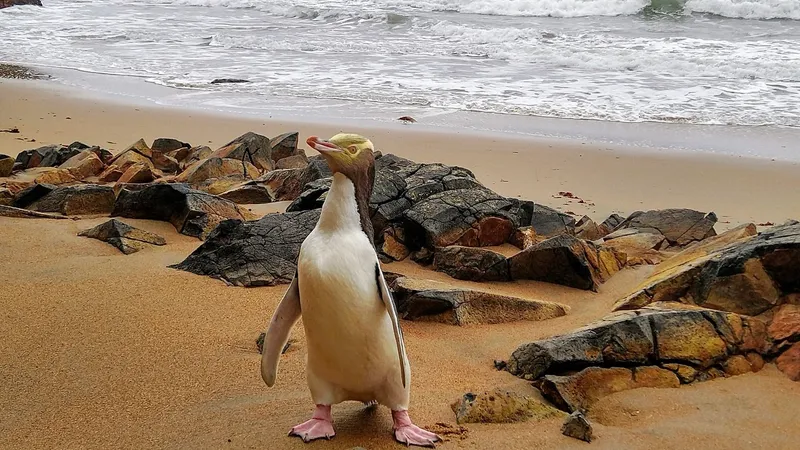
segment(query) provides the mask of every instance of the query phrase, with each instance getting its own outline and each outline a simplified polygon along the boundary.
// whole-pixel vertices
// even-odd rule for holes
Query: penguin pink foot
[[[423,429],[413,424],[406,410],[401,411],[392,411],[394,435],[397,441],[408,446],[413,445],[425,447],[435,447],[435,442],[441,441],[441,438],[436,434]]]
[[[335,436],[335,432],[332,424],[331,409],[331,405],[316,405],[314,413],[311,419],[292,428],[288,436],[299,436],[304,442],[308,442],[322,438],[329,439]]]

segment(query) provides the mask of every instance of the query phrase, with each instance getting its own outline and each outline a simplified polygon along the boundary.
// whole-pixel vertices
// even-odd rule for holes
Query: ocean
[[[410,112],[422,117],[464,112],[549,119],[589,120],[596,129],[621,123],[723,125],[739,131],[766,127],[793,140],[800,128],[800,0],[43,0],[45,7],[17,7],[0,10],[0,60],[61,70],[60,78],[89,90],[97,86],[95,74],[120,76],[174,89],[169,96],[152,94],[153,100],[175,104],[261,112],[296,106],[307,116],[324,111],[337,116]],[[248,83],[210,84],[217,78],[240,78]]]

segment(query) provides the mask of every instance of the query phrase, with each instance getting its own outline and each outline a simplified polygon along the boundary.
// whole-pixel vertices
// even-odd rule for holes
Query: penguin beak
[[[310,147],[324,155],[334,153],[341,153],[343,150],[336,145],[326,140],[322,140],[315,136],[312,136],[307,139],[307,143]]]

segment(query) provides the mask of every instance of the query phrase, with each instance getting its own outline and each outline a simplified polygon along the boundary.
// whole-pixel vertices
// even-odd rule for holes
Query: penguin
[[[326,140],[311,136],[306,143],[321,154],[333,173],[332,184],[323,205],[318,223],[301,245],[296,272],[285,294],[271,319],[266,332],[261,361],[261,375],[267,386],[272,387],[276,380],[279,358],[293,326],[302,315],[307,341],[307,382],[315,408],[311,419],[292,428],[289,435],[302,438],[306,442],[335,436],[330,406],[346,401],[359,401],[369,405],[379,404],[391,408],[395,440],[407,445],[434,447],[440,436],[414,425],[408,414],[411,371],[394,302],[378,260],[368,206],[374,183],[375,171],[374,147],[370,140],[360,135],[343,133]]]

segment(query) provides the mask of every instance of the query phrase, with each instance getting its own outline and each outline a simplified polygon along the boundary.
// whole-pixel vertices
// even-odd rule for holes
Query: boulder
[[[78,180],[69,169],[55,168],[42,173],[35,178],[35,183],[42,184],[60,185],[65,184],[76,183]]]
[[[258,183],[266,187],[272,201],[290,201],[294,200],[300,195],[303,190],[303,186],[301,182],[303,171],[302,169],[286,169],[282,170],[274,170],[266,173],[255,180]]]
[[[599,227],[604,236],[607,235],[617,228],[624,220],[624,218],[617,214],[613,213],[605,220],[601,223]]]
[[[253,218],[249,212],[238,207],[235,203],[201,191],[194,190],[184,184],[173,184],[166,183],[148,185],[137,191],[124,188],[118,194],[111,216],[168,221],[181,233],[186,235],[205,239],[218,224],[227,219],[234,219],[240,221],[249,220]]]
[[[634,311],[617,312],[599,321],[564,335],[522,345],[515,350],[508,362],[508,370],[513,374],[526,379],[534,380],[548,374],[560,375],[572,371],[590,367],[628,367],[658,364],[681,364],[702,371],[719,365],[733,355],[745,355],[749,352],[765,353],[769,348],[765,323],[760,319],[696,307],[683,307],[676,309],[680,304],[658,304]]]
[[[780,307],[776,312],[768,328],[769,337],[775,341],[781,341],[786,340],[795,341],[800,340],[800,305],[795,305],[787,304]]]
[[[170,267],[201,275],[205,275],[224,280],[228,283],[238,286],[268,286],[290,283],[296,271],[296,262],[302,243],[317,223],[320,211],[316,210],[281,214],[269,214],[256,221],[243,223],[235,221],[223,221],[203,244],[182,262]]]
[[[121,183],[147,183],[152,182],[155,178],[150,165],[143,163],[137,163],[129,166],[116,182]]]
[[[410,252],[408,248],[404,243],[404,230],[400,227],[394,227],[386,230],[383,235],[383,241],[380,247],[380,256],[384,256],[393,261],[399,261],[403,260],[409,256]]]
[[[14,195],[10,189],[4,188],[0,188],[0,205],[9,206],[13,206],[14,200]]]
[[[308,160],[304,154],[300,154],[286,157],[278,160],[275,166],[276,169],[304,169],[308,164]]]
[[[289,132],[277,136],[269,140],[270,152],[270,156],[273,162],[277,162],[283,159],[295,156],[301,156],[305,158],[304,152],[297,147],[299,134],[296,132]]]
[[[593,430],[591,424],[581,411],[575,411],[566,418],[562,426],[561,431],[563,435],[587,442],[591,442],[593,438]]]
[[[154,167],[150,157],[144,155],[138,151],[132,146],[114,157],[108,164],[107,170],[100,174],[99,179],[102,182],[116,182],[128,168],[135,164],[144,164],[153,169]],[[143,140],[138,143],[143,144]]]
[[[626,265],[631,266],[635,266],[645,264],[653,265],[658,264],[670,256],[662,252],[658,249],[668,245],[665,237],[659,233],[641,232],[635,229],[623,229],[609,234],[599,241],[601,247],[613,249],[620,253],[623,253],[627,256]]]
[[[93,149],[87,149],[69,159],[59,166],[59,168],[69,170],[72,176],[79,180],[83,180],[90,177],[98,175],[104,170],[105,165],[101,159]]]
[[[171,138],[156,138],[153,142],[151,149],[154,154],[157,153],[165,154],[181,149],[185,148],[187,149],[191,148],[191,145],[187,143]]]
[[[602,398],[617,392],[641,388],[676,388],[680,386],[678,378],[674,373],[668,370],[652,366],[628,368],[617,367],[613,368],[593,367],[586,368],[575,374],[565,376],[547,375],[533,383],[542,393],[544,397],[553,403],[556,407],[571,413],[577,411],[588,411],[592,405]]]
[[[213,152],[208,146],[197,146],[187,149],[181,149],[170,152],[166,155],[174,158],[181,163],[183,168],[185,168],[194,163],[208,158],[212,156]]]
[[[117,248],[126,255],[134,253],[153,245],[161,246],[166,244],[165,239],[159,235],[136,228],[116,219],[112,219],[93,228],[82,231],[77,235],[92,238],[107,242]]]
[[[211,157],[244,161],[250,163],[258,169],[252,172],[252,177],[258,176],[258,171],[269,171],[273,169],[274,165],[271,155],[270,139],[266,137],[252,132],[248,132],[225,145],[211,154]]]
[[[575,224],[575,236],[581,239],[592,241],[599,239],[606,234],[603,229],[590,218],[588,216],[584,216]]]
[[[306,184],[307,184],[320,179],[332,177],[332,173],[329,167],[325,161],[321,156],[315,156],[308,159],[308,164],[304,169],[300,178],[301,184],[301,193]]]
[[[411,260],[421,265],[426,266],[432,264],[435,257],[435,253],[427,248],[423,247],[423,248],[411,253]]]
[[[239,160],[227,158],[211,157],[197,162],[189,166],[178,176],[176,180],[181,183],[187,183],[194,186],[204,182],[208,180],[220,178],[232,175],[241,176],[248,179],[258,176],[257,168],[248,162],[243,163]]]
[[[174,158],[162,153],[154,151],[153,154],[152,161],[155,168],[161,171],[166,173],[170,173],[174,174],[180,171],[180,165],[178,161]]]
[[[66,219],[67,217],[62,215],[56,214],[37,212],[11,206],[0,205],[0,217],[25,218],[37,218],[60,219]]]
[[[12,205],[19,208],[27,208],[28,206],[56,189],[56,185],[44,184],[34,184],[18,192],[14,197]]]
[[[27,208],[33,211],[57,213],[69,215],[108,214],[113,210],[115,198],[113,189],[109,186],[85,184],[84,185],[66,186],[57,187],[42,197],[28,205]]]
[[[576,220],[571,216],[551,208],[529,201],[522,201],[515,199],[508,199],[513,205],[513,213],[517,216],[519,225],[523,227],[530,227],[541,240],[565,234],[570,235],[575,235]]]
[[[58,167],[72,157],[81,151],[58,144],[41,147],[36,149],[23,151],[16,156],[14,167],[15,170],[22,170],[37,167]]]
[[[654,273],[630,294],[615,304],[616,309],[635,309],[657,301],[675,301],[749,315],[756,315],[771,309],[780,302],[781,296],[800,291],[800,236],[800,224],[791,222],[765,231],[754,237],[755,227],[751,224],[734,229],[685,250],[660,264]]]
[[[124,150],[121,154],[131,151],[135,152],[149,159],[151,159],[153,155],[153,151],[146,143],[143,139],[139,139]]]
[[[498,389],[497,390],[476,394],[468,393],[452,404],[451,409],[455,412],[457,424],[472,423],[510,423],[534,420],[541,420],[566,416],[563,412],[534,398]]]
[[[485,249],[460,246],[450,246],[442,248],[437,248],[434,257],[434,269],[457,279],[472,281],[510,281],[508,260],[504,255]]]
[[[666,209],[662,210],[652,210],[643,212],[639,211],[632,214],[616,228],[632,228],[647,232],[659,233],[665,236],[670,245],[679,246],[684,246],[694,242],[701,241],[716,234],[714,228],[717,218],[713,212],[708,214],[689,209]]]
[[[509,201],[486,189],[458,189],[434,194],[415,204],[404,215],[413,227],[408,231],[419,236],[416,241],[424,241],[425,246],[434,247],[443,247],[451,245],[478,246],[491,246],[506,243],[515,228],[513,219],[503,211],[512,205]]]
[[[537,236],[536,232],[533,227],[529,226],[521,227],[514,231],[509,238],[509,243],[522,250],[523,250],[547,239],[546,238]]]
[[[272,199],[268,190],[266,187],[254,182],[246,182],[246,183],[238,185],[218,195],[233,202],[239,204],[259,204],[270,203]]]
[[[8,155],[0,154],[0,178],[10,176],[14,168],[15,160]]]
[[[599,248],[590,242],[584,241],[567,234],[562,234],[528,248],[508,259],[511,280],[529,279],[559,284],[580,289],[597,291],[600,284],[606,281],[623,267],[625,262],[624,256],[608,249]]]
[[[754,371],[748,359],[743,355],[733,355],[721,364],[721,367],[727,376],[735,376],[749,373]]]
[[[238,172],[233,174],[224,176],[217,178],[212,178],[192,184],[191,186],[195,189],[200,190],[215,195],[219,195],[230,190],[247,183],[253,181]],[[176,176],[176,182],[178,179]]]
[[[794,344],[787,350],[780,355],[776,360],[777,367],[793,381],[800,381],[800,342]]]
[[[390,284],[399,314],[403,319],[430,321],[458,325],[503,323],[523,320],[530,321],[539,321],[562,316],[567,313],[568,307],[559,304],[511,297],[485,292],[456,288],[449,285],[428,280],[416,280],[405,277],[400,277]]]

